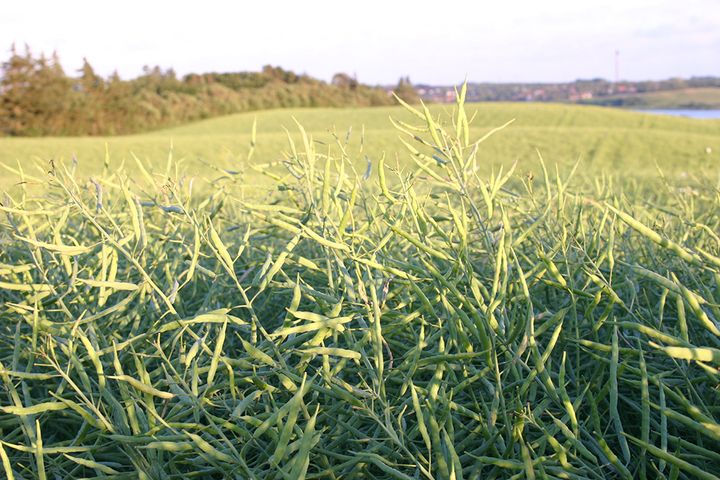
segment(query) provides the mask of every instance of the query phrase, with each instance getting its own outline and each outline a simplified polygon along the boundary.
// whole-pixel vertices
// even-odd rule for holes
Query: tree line
[[[624,81],[615,82],[599,78],[587,80],[579,79],[572,82],[550,83],[468,83],[466,99],[472,102],[501,101],[575,102],[622,106],[631,106],[636,97],[604,99],[608,97],[625,96],[668,91],[699,88],[720,88],[720,78],[710,76],[686,78],[673,78],[664,80]],[[454,86],[439,86],[418,84],[413,86],[424,100],[437,102],[454,101]]]
[[[222,115],[263,109],[293,107],[332,107],[393,105],[395,100],[386,88],[363,85],[346,74],[336,74],[331,83],[269,65],[257,72],[189,74],[179,78],[173,70],[145,67],[141,76],[125,81],[116,73],[106,78],[98,75],[86,58],[76,76],[67,76],[56,53],[50,56],[36,55],[27,47],[21,52],[13,44],[8,60],[2,63],[0,74],[0,135],[11,136],[76,135],[110,135],[140,132]],[[401,79],[395,91],[406,101],[415,102],[418,98],[407,79]]]

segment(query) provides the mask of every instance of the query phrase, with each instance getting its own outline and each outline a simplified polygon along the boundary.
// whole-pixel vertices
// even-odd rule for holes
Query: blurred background
[[[176,152],[194,164],[235,165],[244,160],[253,120],[257,119],[260,153],[272,159],[286,142],[283,127],[293,126],[292,116],[309,123],[316,139],[332,142],[331,130],[375,130],[374,155],[397,148],[397,135],[387,119],[398,97],[410,103],[427,102],[438,114],[457,100],[456,86],[467,80],[467,102],[479,102],[475,126],[482,132],[514,118],[518,120],[504,141],[488,142],[487,155],[500,164],[535,157],[537,148],[559,164],[573,164],[580,158],[610,167],[632,161],[645,168],[673,154],[673,165],[705,162],[712,151],[719,151],[715,123],[690,124],[668,120],[667,115],[708,119],[720,118],[720,10],[715,0],[646,0],[579,2],[569,0],[488,2],[367,1],[351,4],[327,1],[301,2],[143,2],[131,0],[119,5],[88,1],[4,3],[0,20],[0,162],[11,163],[78,157],[90,172],[107,151],[114,160],[164,157],[172,141]],[[575,104],[638,110],[647,115],[619,116],[614,111],[571,108]],[[285,113],[267,112],[281,107]]]

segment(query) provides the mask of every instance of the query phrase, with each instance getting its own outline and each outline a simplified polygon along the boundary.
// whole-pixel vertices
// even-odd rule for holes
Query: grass
[[[211,168],[222,168],[234,171],[245,170],[249,162],[246,158],[253,122],[257,118],[257,145],[255,159],[261,162],[279,159],[287,144],[285,128],[293,132],[295,141],[301,141],[292,118],[297,118],[318,143],[319,152],[339,155],[331,131],[343,139],[351,128],[349,152],[362,163],[365,153],[375,163],[383,152],[392,156],[398,153],[401,164],[408,165],[408,158],[388,117],[409,118],[401,107],[393,108],[280,110],[228,116],[152,133],[124,137],[0,138],[0,163],[17,168],[19,164],[27,173],[45,175],[49,159],[69,161],[75,155],[79,162],[79,175],[102,175],[107,144],[109,151],[109,168],[113,170],[124,164],[130,174],[138,174],[132,153],[154,169],[163,170],[171,143],[175,158],[190,172],[218,173]],[[519,171],[537,170],[537,152],[538,148],[551,168],[557,163],[565,172],[580,159],[583,166],[599,173],[611,173],[623,169],[632,170],[636,176],[643,174],[654,176],[656,162],[669,174],[712,168],[720,161],[720,121],[703,121],[641,114],[597,107],[538,104],[490,104],[469,104],[468,113],[475,116],[472,126],[472,136],[478,137],[514,118],[513,127],[489,139],[480,151],[482,172],[486,174],[502,165],[507,167],[518,161]],[[0,188],[9,188],[17,174],[4,170],[0,177]],[[451,107],[437,106],[430,109],[437,114],[449,114]],[[363,129],[369,141],[362,141]],[[256,182],[263,177],[255,175],[252,179]],[[707,146],[715,153],[707,155]]]
[[[517,167],[487,173],[485,149],[496,137],[479,142],[461,103],[451,118],[409,110],[397,133],[409,144],[400,165],[388,154],[366,170],[353,154],[330,156],[297,126],[285,147],[284,172],[272,165],[260,166],[254,172],[274,188],[246,197],[237,175],[228,174],[210,184],[192,183],[173,159],[158,175],[113,168],[89,181],[66,164],[54,163],[42,197],[25,190],[3,200],[0,230],[0,447],[5,475],[12,478],[561,478],[719,478],[720,274],[720,178],[694,171],[681,181],[675,176],[602,175],[582,166],[557,174],[537,159],[533,178]],[[350,152],[342,136],[332,150]],[[375,132],[367,130],[365,142],[371,150]],[[259,162],[259,137],[250,161]]]

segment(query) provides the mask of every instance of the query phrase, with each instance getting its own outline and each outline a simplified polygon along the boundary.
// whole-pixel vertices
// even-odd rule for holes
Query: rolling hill
[[[111,169],[124,163],[131,172],[136,168],[135,155],[147,165],[164,168],[172,144],[173,156],[190,175],[216,176],[214,169],[246,170],[253,122],[257,121],[257,138],[253,161],[262,163],[280,160],[288,149],[287,129],[296,142],[300,141],[295,118],[315,140],[318,152],[337,151],[336,137],[342,143],[349,139],[346,151],[350,158],[357,159],[359,168],[365,168],[367,159],[374,163],[383,152],[394,165],[396,154],[401,166],[410,162],[389,117],[408,120],[408,114],[400,106],[351,109],[306,109],[274,110],[220,117],[169,129],[138,135],[107,137],[0,138],[0,162],[14,170],[42,177],[51,159],[69,164],[74,155],[78,161],[80,174],[99,174],[104,169],[106,145]],[[484,142],[480,150],[481,167],[488,169],[518,161],[520,170],[537,168],[538,151],[549,165],[558,164],[561,170],[580,160],[582,167],[617,174],[654,172],[656,163],[665,171],[691,174],[716,165],[720,160],[720,121],[677,118],[589,106],[551,104],[485,103],[468,105],[468,111],[474,113],[472,135],[479,136],[514,119],[513,123]],[[0,186],[8,187],[15,182],[16,174],[3,168]],[[430,111],[446,119],[451,112],[451,106],[435,105]]]

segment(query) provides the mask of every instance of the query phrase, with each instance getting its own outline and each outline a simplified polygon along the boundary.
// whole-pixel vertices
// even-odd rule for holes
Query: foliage
[[[88,182],[78,180],[72,166],[52,165],[46,197],[28,195],[3,201],[0,332],[0,454],[7,477],[68,478],[109,475],[121,478],[461,478],[718,478],[720,437],[718,420],[720,257],[718,185],[705,178],[682,190],[666,177],[643,183],[585,174],[523,176],[511,170],[479,175],[479,155],[487,136],[472,141],[462,95],[451,122],[443,122],[426,109],[409,109],[410,120],[395,122],[413,162],[410,169],[384,158],[357,171],[347,155],[327,157],[303,129],[278,163],[246,164],[275,181],[275,190],[248,199],[241,194],[242,171],[225,175],[203,190],[169,161],[164,174],[112,172]],[[337,147],[347,153],[345,137],[336,137]],[[256,155],[253,135],[248,160]]]
[[[12,47],[10,59],[3,63],[0,81],[0,135],[19,136],[62,135],[111,135],[145,131],[225,114],[282,107],[363,106],[391,105],[393,101],[385,89],[358,84],[344,85],[328,84],[305,75],[298,75],[279,67],[265,66],[261,72],[190,74],[179,80],[174,71],[146,67],[142,75],[135,79],[124,81],[116,73],[106,80],[96,74],[87,59],[76,78],[68,77],[62,70],[57,55],[49,59],[34,56],[28,47],[22,54]]]

